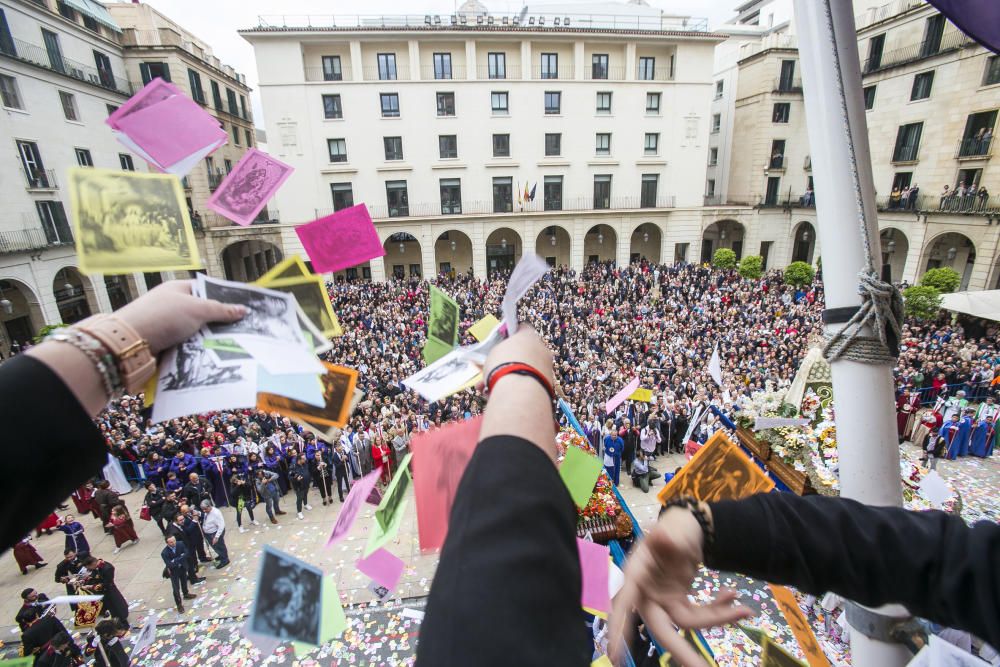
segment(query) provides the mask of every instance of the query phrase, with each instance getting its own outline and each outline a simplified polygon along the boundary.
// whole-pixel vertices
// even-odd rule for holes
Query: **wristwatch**
[[[75,326],[91,335],[105,345],[115,358],[122,384],[128,394],[134,394],[140,391],[146,382],[156,369],[156,361],[151,352],[147,341],[141,337],[132,327],[113,315],[96,315]]]

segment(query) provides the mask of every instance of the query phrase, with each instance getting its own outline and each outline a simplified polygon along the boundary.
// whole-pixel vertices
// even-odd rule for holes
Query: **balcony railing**
[[[398,63],[395,70],[384,70],[377,66],[365,66],[362,68],[364,81],[392,81],[397,80],[406,81],[410,80],[409,66],[400,66]]]
[[[859,14],[855,17],[856,29],[859,30],[897,15],[915,8],[926,6],[925,0],[896,0],[879,7],[874,7],[864,13]]]
[[[884,52],[877,56],[867,58],[863,64],[863,73],[867,74],[921,60],[943,53],[961,48],[976,43],[962,32],[956,30],[944,35],[939,42],[926,40],[918,43]]]
[[[669,81],[673,80],[673,74],[670,67],[655,67],[652,72],[643,69],[637,66],[636,69],[636,80]]]
[[[115,76],[108,70],[100,69],[67,58],[57,51],[50,52],[45,48],[14,38],[13,43],[13,51],[6,49],[0,52],[6,55],[97,86],[116,91],[124,95],[129,95],[133,94],[133,88],[128,79]]]
[[[772,200],[768,200],[762,197],[757,205],[760,208],[782,208],[786,209],[793,208],[815,208],[815,193],[811,192],[809,193],[795,194],[789,193],[778,197]]]
[[[184,39],[182,35],[174,29],[166,28],[147,30],[141,30],[130,28],[124,28],[122,32],[122,43],[126,46],[173,46],[181,49],[198,59],[208,63],[228,76],[246,86],[245,76],[237,72],[230,66],[223,63],[215,56],[211,52],[210,48],[189,40]]]
[[[58,189],[58,184],[56,180],[55,171],[50,169],[35,169],[37,168],[28,169],[22,166],[21,171],[25,178],[27,190],[53,190]]]
[[[783,157],[779,156],[775,157],[771,157],[768,161],[768,165],[767,168],[775,170],[784,169],[785,167],[785,161]]]
[[[876,206],[879,211],[900,211],[950,213],[976,215],[995,215],[1000,214],[1000,196],[981,197],[977,194],[969,194],[960,196],[956,194],[946,197],[938,195],[926,194],[905,200],[889,195],[880,196],[876,198]]]
[[[209,173],[208,176],[209,189],[213,192],[219,187],[227,175],[222,173]]]
[[[630,30],[708,32],[708,22],[706,18],[641,14],[597,14],[565,12],[541,14],[536,13],[523,16],[518,12],[509,14],[494,13],[484,16],[470,16],[457,14],[431,15],[427,14],[405,15],[262,15],[258,17],[258,29],[272,31],[276,28],[313,28],[336,29],[365,28],[445,30],[476,27],[495,30],[508,26],[536,28],[569,28],[573,30]]]
[[[604,67],[591,65],[591,67],[585,69],[584,75],[586,80],[599,80],[622,81],[625,79],[626,71],[626,67],[617,65]]]
[[[541,66],[535,66],[532,70],[532,78],[535,80],[570,80],[574,78],[574,65],[567,63],[563,63],[558,66],[555,72],[549,71],[543,72]]]
[[[757,202],[760,198],[749,195],[738,195],[731,194],[727,195],[707,195],[703,197],[703,206],[749,206],[753,202]]]
[[[893,153],[892,162],[912,162],[918,160],[919,149],[919,145],[903,145],[896,148]]]
[[[35,228],[0,232],[0,254],[10,254],[44,249],[56,245],[61,244],[49,241],[42,229]]]
[[[562,199],[560,208],[547,210],[564,211],[622,210],[637,210],[651,208],[673,208],[675,204],[675,197],[671,195],[661,195],[656,198],[653,206],[645,206],[642,197],[614,197],[603,199],[608,205],[595,209],[593,197],[583,197]],[[523,203],[488,200],[461,202],[461,215],[540,213],[547,211],[544,204],[542,193],[538,192],[533,201]],[[406,215],[389,215],[389,208],[385,205],[377,204],[368,206],[372,219],[387,219],[399,217],[429,217],[442,215],[440,203],[410,203]],[[330,214],[333,210],[317,210],[317,217]],[[398,211],[399,207],[394,207],[393,211]]]
[[[256,225],[263,224],[277,224],[280,220],[279,213],[277,210],[269,209],[266,207],[261,210],[255,218],[252,223]]]
[[[353,81],[353,73],[350,67],[349,68],[345,62],[340,73],[328,73],[322,66],[304,67],[305,79],[308,82],[325,82],[336,83],[344,81]]]
[[[521,78],[521,70],[520,65],[507,63],[503,72],[504,76],[498,76],[495,72],[492,76],[488,65],[479,65],[477,69],[477,78],[483,80],[504,80],[506,79],[517,80]]]
[[[957,153],[955,158],[985,158],[991,156],[991,151],[993,139],[991,135],[989,138],[984,138],[968,137],[960,141]]]
[[[802,82],[801,78],[786,78],[780,77],[774,80],[773,92],[778,93],[802,93]]]
[[[434,80],[462,80],[466,79],[466,69],[464,65],[453,64],[449,69],[445,70],[436,68],[432,65],[426,66],[422,66],[420,70],[421,74],[421,80],[425,81]]]

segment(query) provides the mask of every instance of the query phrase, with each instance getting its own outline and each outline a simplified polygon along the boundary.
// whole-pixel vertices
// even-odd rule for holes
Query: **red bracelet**
[[[548,394],[551,400],[555,402],[555,394],[553,386],[547,378],[538,370],[532,366],[519,362],[508,362],[499,365],[492,369],[488,375],[485,382],[487,393],[491,393],[497,381],[506,375],[511,374],[523,375],[534,379],[541,384]]]

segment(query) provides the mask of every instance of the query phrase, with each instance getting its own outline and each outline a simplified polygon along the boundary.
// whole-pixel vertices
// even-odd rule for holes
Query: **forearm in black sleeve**
[[[500,436],[485,439],[477,447],[459,485],[450,518],[449,530],[432,586],[418,644],[417,662],[421,665],[590,665],[591,647],[581,608],[581,573],[575,537],[576,509],[551,460],[536,446],[518,437]]]
[[[0,365],[0,405],[3,412],[5,466],[10,473],[4,491],[4,502],[0,504],[0,552],[8,549],[32,529],[76,488],[89,478],[99,473],[106,462],[107,451],[103,437],[74,395],[48,366],[29,356],[19,355]]]
[[[712,503],[716,542],[706,555],[706,565],[718,569],[736,571],[773,582],[790,585],[815,595],[830,591],[871,607],[899,602],[916,615],[950,627],[968,631],[994,645],[1000,645],[1000,575],[995,568],[1000,559],[1000,526],[983,521],[970,528],[960,518],[938,511],[912,512],[896,508],[870,507],[848,499],[815,496],[799,497],[789,493],[758,494],[744,500]]]

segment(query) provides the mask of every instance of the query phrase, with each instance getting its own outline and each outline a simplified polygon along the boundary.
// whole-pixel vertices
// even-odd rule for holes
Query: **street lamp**
[[[501,248],[505,250],[507,249],[508,243],[507,239],[505,237],[501,239]]]
[[[400,255],[401,253],[402,255],[405,251],[405,244],[402,242],[400,242],[398,247]]]
[[[648,243],[649,239],[649,235],[648,231],[644,231],[643,234],[643,239],[644,243]]]
[[[603,233],[599,232],[597,236],[597,239],[599,244],[603,244],[604,238]]]
[[[452,240],[450,244],[450,246],[453,253],[457,248],[457,242],[453,240]]]
[[[947,256],[949,260],[954,260],[957,254],[957,249],[954,247],[950,247],[947,252]]]
[[[890,255],[894,253],[896,248],[896,243],[894,240],[890,240],[887,244],[886,249],[887,247],[887,251]]]
[[[71,297],[74,293],[75,288],[74,287],[71,283],[68,282],[63,285],[63,290]]]
[[[802,240],[806,242],[808,242],[810,237],[810,234],[808,230],[803,230],[802,235]]]
[[[554,233],[550,235],[550,243],[553,247],[555,246],[557,242],[555,234]]]
[[[720,236],[720,240],[725,240],[726,236],[726,232],[725,228],[721,228],[719,236]]]

